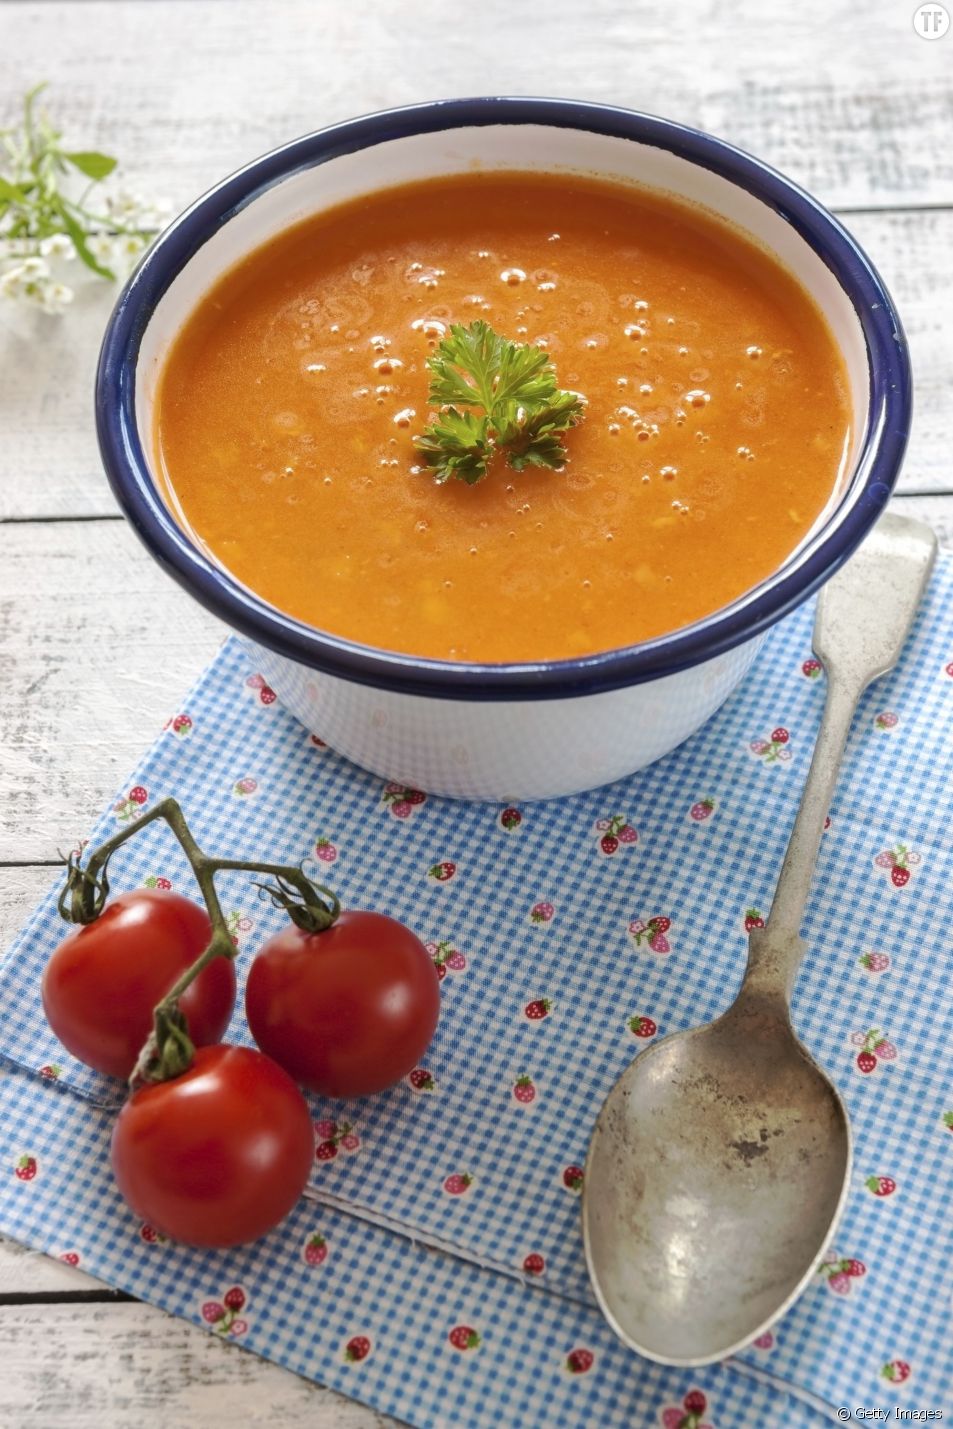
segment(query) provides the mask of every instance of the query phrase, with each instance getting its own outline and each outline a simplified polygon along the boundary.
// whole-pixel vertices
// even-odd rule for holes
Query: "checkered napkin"
[[[723,1367],[689,1373],[656,1368],[622,1349],[596,1312],[582,1257],[577,1206],[588,1134],[603,1096],[627,1062],[656,1037],[714,1017],[733,999],[745,963],[746,929],[766,914],[819,722],[825,681],[810,653],[811,609],[800,610],[773,631],[747,684],[699,734],[658,765],[608,788],[563,800],[512,807],[456,803],[390,785],[340,759],[285,713],[235,640],[228,642],[90,837],[94,844],[168,794],[179,799],[201,844],[218,855],[290,863],[310,858],[309,872],[337,889],[345,905],[389,911],[426,939],[442,977],[443,1017],[422,1066],[386,1095],[343,1104],[312,1100],[318,1148],[310,1188],[289,1221],[252,1249],[211,1254],[176,1247],[133,1219],[111,1185],[106,1146],[122,1087],[72,1061],[46,1028],[37,994],[41,969],[63,932],[51,892],[0,965],[0,1052],[10,1069],[0,1082],[0,1229],[49,1251],[77,1257],[95,1275],[419,1426],[728,1426],[815,1423],[841,1406],[940,1408],[949,1379],[950,1168],[953,1163],[953,1088],[949,1082],[953,759],[953,565],[941,560],[900,669],[867,694],[854,725],[805,928],[809,950],[794,999],[795,1027],[845,1093],[857,1142],[854,1186],[834,1251],[801,1301],[770,1335]],[[161,885],[195,893],[190,871],[168,830],[153,824],[112,859],[113,886]],[[219,885],[240,948],[239,969],[282,919],[239,874]],[[249,1040],[238,1012],[229,1039]]]

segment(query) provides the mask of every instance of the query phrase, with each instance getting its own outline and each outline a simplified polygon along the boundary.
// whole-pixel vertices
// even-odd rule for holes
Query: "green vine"
[[[275,881],[256,885],[261,893],[286,912],[296,926],[308,934],[324,931],[334,923],[340,912],[340,901],[330,889],[312,882],[300,867],[210,857],[198,845],[176,800],[167,798],[89,853],[83,865],[75,853],[68,857],[66,879],[58,899],[58,911],[65,921],[82,925],[93,923],[102,913],[109,895],[108,863],[115,852],[150,823],[158,820],[166,823],[182,848],[196,878],[212,924],[212,939],[197,960],[187,969],[154,1009],[153,1029],[138,1058],[130,1080],[132,1084],[161,1081],[180,1075],[191,1063],[195,1051],[177,1000],[200,974],[216,957],[234,958],[237,950],[213,882],[217,873],[229,871],[257,872]]]

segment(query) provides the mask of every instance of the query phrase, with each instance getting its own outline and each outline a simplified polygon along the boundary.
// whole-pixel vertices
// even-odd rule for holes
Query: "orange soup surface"
[[[228,273],[202,301],[176,340],[160,376],[155,443],[170,502],[184,524],[220,564],[273,605],[324,631],[375,647],[441,659],[500,662],[561,659],[626,646],[674,630],[725,606],[777,569],[810,528],[835,491],[850,438],[846,373],[830,333],[812,300],[773,258],[712,217],[659,194],[572,176],[476,172],[382,191],[328,211],[281,234]],[[481,317],[506,339],[545,346],[561,385],[586,396],[585,419],[564,438],[569,460],[563,469],[511,471],[498,455],[484,481],[437,484],[412,443],[431,419],[426,362],[451,323],[467,324]]]

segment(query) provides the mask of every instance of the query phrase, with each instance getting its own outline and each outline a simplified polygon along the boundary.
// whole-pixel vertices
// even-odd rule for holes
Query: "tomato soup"
[[[160,468],[175,515],[219,563],[271,604],[324,631],[375,647],[440,659],[491,662],[548,661],[618,648],[670,632],[729,604],[782,565],[832,498],[848,449],[850,417],[845,367],[818,308],[778,262],[716,218],[660,194],[575,176],[476,172],[381,191],[330,210],[282,233],[229,272],[202,301],[171,348],[160,379],[154,435]],[[586,397],[585,418],[566,434],[563,468],[512,471],[498,454],[481,482],[436,484],[414,443],[431,418],[427,361],[452,325],[480,318],[506,339],[544,347],[561,385]]]

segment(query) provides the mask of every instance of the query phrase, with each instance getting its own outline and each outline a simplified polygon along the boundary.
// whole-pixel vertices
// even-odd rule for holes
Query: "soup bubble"
[[[404,276],[406,281],[429,289],[437,288],[440,278],[446,275],[444,270],[434,265],[425,265],[418,262],[413,262],[405,269]]]
[[[437,317],[427,317],[414,319],[410,325],[413,330],[421,333],[425,336],[441,339],[445,336],[447,329],[447,324]]]
[[[525,281],[527,275],[523,269],[516,267],[503,269],[500,275],[501,280],[506,284],[512,286],[517,286]]]

